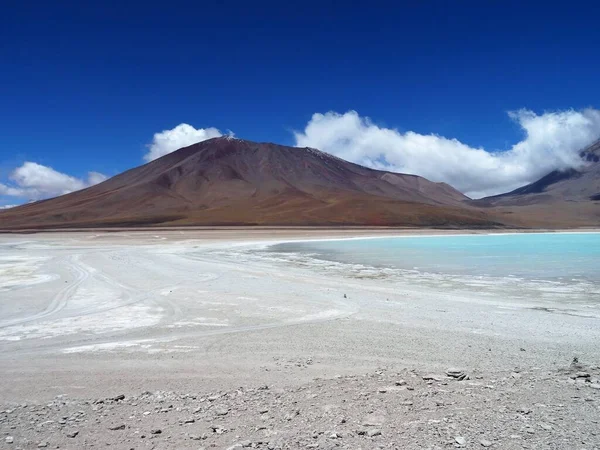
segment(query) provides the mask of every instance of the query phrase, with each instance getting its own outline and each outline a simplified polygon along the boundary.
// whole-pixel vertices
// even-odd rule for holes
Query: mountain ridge
[[[469,198],[445,183],[435,183],[418,176],[375,170],[346,161],[316,149],[291,147],[268,143],[258,143],[230,137],[221,137],[207,140],[178,150],[141,166],[128,170],[97,185],[73,193],[0,212],[0,228],[77,226],[172,225],[258,224],[267,225],[388,225],[491,226],[496,224],[484,213],[465,204]]]

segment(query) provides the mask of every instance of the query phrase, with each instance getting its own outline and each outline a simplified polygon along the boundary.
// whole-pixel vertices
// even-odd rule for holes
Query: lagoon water
[[[514,277],[530,280],[544,280],[564,282],[581,281],[600,283],[600,233],[524,233],[519,234],[461,235],[426,236],[294,242],[278,244],[270,247],[269,251],[281,254],[306,255],[313,259],[354,265],[358,264],[379,268],[401,269],[425,273],[493,277]]]

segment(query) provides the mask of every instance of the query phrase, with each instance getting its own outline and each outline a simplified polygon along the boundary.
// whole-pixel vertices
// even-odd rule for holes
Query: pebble
[[[494,444],[492,442],[488,440],[482,439],[480,442],[481,446],[486,447],[490,447]]]
[[[384,417],[380,415],[373,415],[375,414],[367,416],[363,421],[362,424],[364,426],[374,426],[372,427],[381,426],[385,421],[385,417]]]
[[[14,438],[12,436],[8,436],[5,438],[5,442],[8,444],[12,444],[14,442]]]
[[[229,410],[226,408],[220,407],[215,409],[215,413],[220,416],[223,416],[228,414]]]
[[[78,429],[68,433],[65,435],[69,438],[75,438],[79,433]]]
[[[124,425],[126,424],[121,424],[113,426],[107,428],[112,431],[120,430],[124,430],[126,426]]]
[[[467,445],[466,444],[466,439],[464,437],[460,436],[456,436],[454,439],[457,444],[461,446]]]
[[[151,432],[151,434],[157,435],[155,434],[161,434],[162,432],[162,430],[160,429],[152,429]]]
[[[451,377],[457,378],[464,374],[464,371],[460,369],[452,368],[450,368],[446,370],[446,374]]]
[[[373,437],[381,435],[381,430],[377,429],[374,429],[367,431],[367,433],[366,433],[368,437]]]
[[[46,448],[48,445],[48,443],[46,442],[40,442],[37,447],[40,448]]]
[[[426,381],[441,381],[441,378],[437,376],[432,374],[428,374],[423,376],[422,379]]]

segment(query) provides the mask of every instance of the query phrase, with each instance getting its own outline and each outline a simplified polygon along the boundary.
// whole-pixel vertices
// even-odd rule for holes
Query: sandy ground
[[[261,230],[177,230],[20,234],[0,235],[0,407],[11,413],[0,414],[0,448],[34,448],[47,442],[49,447],[82,448],[104,445],[102,439],[116,448],[225,448],[248,443],[238,430],[254,430],[250,446],[262,448],[303,448],[315,444],[323,448],[438,448],[496,445],[500,448],[599,448],[600,390],[596,389],[600,354],[600,302],[598,291],[568,292],[532,285],[476,283],[458,279],[386,279],[364,270],[347,272],[331,266],[309,267],[303,263],[260,258],[246,251],[247,246],[280,240],[406,233],[432,234],[426,230]],[[514,433],[482,438],[475,429],[462,432],[428,411],[426,421],[439,420],[448,429],[420,442],[418,429],[408,436],[403,447],[386,426],[404,424],[390,408],[408,399],[390,400],[387,425],[362,425],[363,419],[349,420],[339,440],[331,423],[318,430],[319,416],[295,426],[284,416],[301,410],[326,407],[318,401],[322,386],[340,402],[355,404],[360,418],[376,413],[380,400],[366,396],[361,410],[357,401],[363,390],[374,393],[401,377],[413,377],[418,393],[442,392],[456,411],[474,408],[471,423],[480,423],[483,416],[499,430],[505,413],[529,415],[516,411],[520,398],[529,401],[531,409],[554,396],[556,406],[576,397],[582,401],[553,411],[555,420],[577,420],[580,439],[568,434],[569,426],[557,437],[543,427],[544,437],[515,426]],[[126,418],[142,414],[140,404],[158,402],[163,410],[165,400],[179,409],[177,419],[156,418],[151,408],[154,430],[185,421],[197,409],[206,430],[179,434],[134,430]],[[271,410],[271,416],[306,437],[280,432],[276,439],[256,438],[264,435],[234,399],[237,391],[256,393],[264,385],[269,391],[241,402]],[[125,433],[113,435],[105,412],[94,421],[78,417],[76,438],[64,437],[74,423],[63,423],[75,413],[61,411],[72,402],[89,417],[106,407],[124,421]],[[471,381],[456,381],[443,375],[449,367],[457,367],[471,376]],[[487,400],[508,409],[494,417],[484,415]],[[207,397],[228,398],[223,416]],[[235,421],[220,431],[211,426],[220,418]],[[95,402],[123,394],[127,400]],[[422,380],[427,373],[442,374],[440,379]],[[275,414],[272,409],[278,402],[285,406]],[[349,388],[359,380],[368,387]],[[48,401],[48,412],[36,413]],[[307,401],[306,390],[318,395]],[[575,357],[582,367],[569,366]],[[315,379],[327,380],[318,388]],[[371,429],[383,432],[369,437]],[[584,370],[589,376],[575,376]],[[418,420],[418,410],[410,420]]]

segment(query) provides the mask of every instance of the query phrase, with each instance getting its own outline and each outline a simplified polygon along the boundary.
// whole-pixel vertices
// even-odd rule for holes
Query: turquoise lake
[[[318,260],[383,268],[401,269],[429,273],[495,277],[515,277],[534,280],[570,281],[581,280],[600,282],[600,233],[525,233],[519,234],[461,235],[403,237],[294,242],[277,244],[269,247],[269,251],[281,254],[300,254]]]

